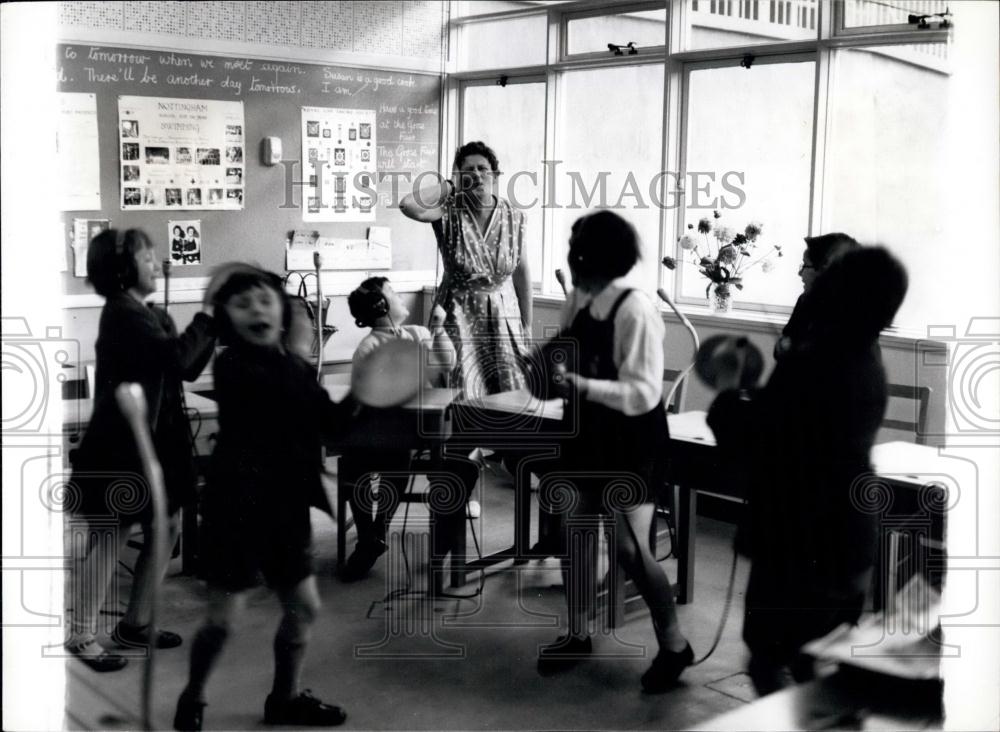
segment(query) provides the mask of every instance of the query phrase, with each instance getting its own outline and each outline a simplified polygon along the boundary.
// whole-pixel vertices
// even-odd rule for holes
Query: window
[[[501,87],[493,81],[466,84],[463,88],[461,141],[482,140],[496,152],[500,163],[501,175],[498,180],[499,194],[525,213],[527,238],[525,242],[532,279],[539,284],[542,280],[543,213],[542,205],[546,88],[545,81],[511,81]]]
[[[885,0],[840,0],[839,7],[843,9],[843,28],[871,28],[896,25],[909,26],[909,16],[914,15],[918,16],[931,15],[947,12],[948,0],[893,0],[889,3]],[[913,28],[918,24],[912,23]]]
[[[952,184],[958,183],[942,173],[948,169],[944,138],[948,125],[948,76],[898,59],[898,49],[875,47],[840,50],[835,55],[835,88],[851,90],[833,95],[822,226],[824,230],[845,231],[864,243],[884,244],[903,261],[910,273],[910,290],[897,317],[897,325],[933,323],[941,306],[942,283],[961,281],[966,261],[952,248],[946,236],[947,216],[943,214]]]
[[[773,256],[774,270],[764,273],[762,263],[752,267],[743,282],[744,290],[733,292],[736,306],[757,305],[769,309],[793,304],[802,288],[797,274],[805,237],[808,233],[815,63],[803,60],[792,62],[756,62],[749,71],[733,64],[696,66],[688,70],[685,169],[686,200],[679,234],[692,233],[700,245],[705,237],[687,229],[703,217],[712,218],[714,209],[723,214],[718,223],[741,232],[751,220],[763,224],[763,235],[751,257],[752,263],[775,245],[782,246],[782,257]],[[704,302],[708,282],[690,262],[679,265],[680,296]]]
[[[635,272],[637,284],[652,293],[656,287],[659,254],[660,209],[650,192],[650,186],[657,186],[662,157],[663,64],[566,71],[560,79],[560,96],[562,102],[557,114],[556,159],[564,162],[552,166],[555,191],[552,268],[565,268],[569,235],[573,222],[582,215],[598,208],[613,208],[636,227],[642,245],[642,258]],[[552,275],[546,272],[546,281],[552,283]]]
[[[691,50],[741,46],[779,41],[802,40],[815,40],[818,36],[820,12],[830,7],[828,0],[734,0],[691,0],[686,36],[685,48]]]
[[[546,63],[547,35],[547,22],[546,15],[538,15],[465,24],[460,26],[459,57],[459,69],[463,71],[538,65]]]
[[[609,44],[623,47],[632,42],[635,51],[666,46],[666,10],[660,2],[660,7],[645,9],[639,7],[610,14],[590,14],[569,18],[566,24],[566,56],[594,53],[609,55]],[[622,47],[621,54],[629,54],[631,49]]]

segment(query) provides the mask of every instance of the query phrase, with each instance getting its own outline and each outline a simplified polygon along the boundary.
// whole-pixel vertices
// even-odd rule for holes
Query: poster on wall
[[[168,225],[168,240],[170,244],[170,261],[177,266],[201,264],[202,242],[202,229],[200,220],[169,220]]]
[[[358,222],[375,220],[376,146],[376,110],[339,109],[316,107],[302,107],[302,152],[304,164],[304,176],[308,176],[308,186],[304,189],[303,222]]]
[[[97,210],[101,209],[100,178],[100,161],[96,94],[63,92],[58,95],[58,119],[56,137],[56,162],[59,175],[55,177],[58,188],[58,208],[63,211],[76,211]]]
[[[72,245],[75,263],[74,270],[74,277],[87,277],[87,255],[90,241],[100,233],[110,228],[110,219],[89,219],[75,218],[73,222],[73,234]]]
[[[242,102],[154,97],[120,96],[118,101],[121,210],[241,210],[243,206],[245,179],[245,160],[244,111]]]

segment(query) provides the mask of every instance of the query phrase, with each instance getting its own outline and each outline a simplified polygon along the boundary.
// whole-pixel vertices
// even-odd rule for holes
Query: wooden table
[[[876,444],[871,451],[871,460],[875,473],[870,484],[877,494],[887,491],[888,495],[876,495],[872,498],[885,498],[886,506],[881,516],[883,529],[910,535],[913,541],[922,541],[934,551],[942,553],[930,564],[943,564],[947,488],[939,481],[951,472],[951,466],[939,454],[937,448],[899,441]],[[699,490],[741,499],[720,477],[725,475],[725,467],[720,465],[714,435],[706,422],[706,412],[691,411],[668,416],[671,444],[672,482],[679,486],[677,526],[678,538],[678,603],[693,601],[696,525],[696,503]],[[882,582],[876,582],[875,606],[880,608],[882,601]],[[879,547],[885,554],[887,542],[883,532]],[[876,568],[880,569],[885,565],[880,557]]]

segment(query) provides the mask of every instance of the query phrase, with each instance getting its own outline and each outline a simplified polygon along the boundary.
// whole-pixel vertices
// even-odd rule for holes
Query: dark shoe
[[[305,726],[336,726],[342,724],[347,718],[346,712],[339,706],[325,704],[311,694],[310,690],[304,690],[298,696],[286,701],[276,700],[272,694],[268,696],[265,705],[265,724],[281,724]]]
[[[203,711],[206,704],[204,701],[188,697],[182,694],[178,700],[177,707],[173,723],[174,729],[180,732],[198,732],[202,729]]]
[[[553,643],[542,647],[539,651],[537,667],[540,674],[548,675],[568,670],[592,654],[592,642],[589,636],[582,639],[569,636],[561,636]]]
[[[385,542],[376,540],[372,542],[358,543],[354,551],[347,560],[339,575],[340,579],[346,582],[353,582],[365,578],[380,556],[386,552],[388,548]]]
[[[116,644],[127,647],[148,647],[150,643],[149,626],[134,626],[120,621],[112,632],[111,637]],[[173,632],[159,629],[156,634],[156,649],[166,649],[179,647],[183,642],[181,636]]]
[[[128,662],[126,658],[103,649],[99,654],[85,653],[85,649],[92,643],[96,645],[95,641],[80,643],[65,643],[65,649],[95,671],[100,673],[116,671],[125,667]]]
[[[691,647],[688,643],[682,652],[673,652],[662,650],[656,656],[651,666],[641,677],[641,683],[644,690],[651,693],[663,693],[675,685],[682,672],[694,662],[694,655]]]

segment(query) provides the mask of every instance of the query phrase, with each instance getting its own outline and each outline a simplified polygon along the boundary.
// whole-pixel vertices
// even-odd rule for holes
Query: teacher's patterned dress
[[[523,388],[525,381],[520,359],[526,346],[518,301],[511,277],[523,255],[525,224],[524,212],[514,210],[506,200],[499,198],[485,231],[481,230],[472,212],[452,197],[445,202],[442,218],[433,224],[445,272],[434,302],[446,311],[445,328],[455,347],[457,362],[451,381],[453,386],[462,389],[466,398]]]

